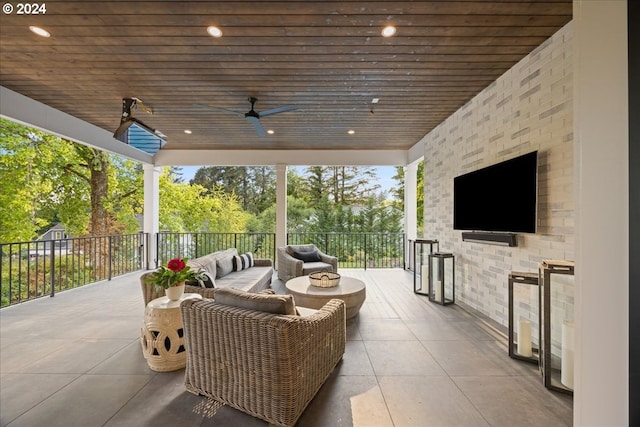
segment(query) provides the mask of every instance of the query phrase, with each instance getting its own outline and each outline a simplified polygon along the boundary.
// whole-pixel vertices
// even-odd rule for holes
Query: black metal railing
[[[313,243],[323,252],[337,257],[339,267],[346,268],[404,268],[405,262],[405,235],[401,233],[380,233],[319,232],[315,233],[287,233],[287,243],[292,245]]]
[[[0,244],[0,308],[44,296],[53,296],[57,292],[104,280],[141,269],[144,261],[144,251],[147,235],[143,233],[136,234],[62,239],[43,241],[8,243]]]
[[[0,294],[2,307],[45,296],[53,296],[57,292],[147,268],[154,268],[172,258],[179,257],[192,259],[223,249],[236,248],[239,253],[252,252],[255,258],[265,258],[275,260],[276,246],[275,233],[180,233],[162,232],[155,236],[156,254],[149,254],[151,237],[146,233],[11,243],[0,244]],[[401,233],[356,233],[328,232],[324,233],[287,233],[287,244],[314,244],[325,253],[337,256],[340,268],[405,268],[405,236]]]
[[[254,258],[259,258],[275,260],[275,233],[184,233],[162,232],[156,235],[156,267],[165,263],[170,259],[178,257],[191,259],[200,257],[216,251],[235,247],[239,253],[253,252]]]

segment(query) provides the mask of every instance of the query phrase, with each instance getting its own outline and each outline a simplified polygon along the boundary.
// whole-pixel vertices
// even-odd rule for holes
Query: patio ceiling
[[[45,15],[0,14],[0,85],[111,132],[119,125],[123,97],[138,97],[153,110],[153,116],[137,108],[135,117],[168,136],[163,150],[324,150],[406,150],[569,21],[572,17],[572,0],[540,1],[278,1],[155,1],[47,1]],[[258,112],[293,103],[298,109],[261,118],[262,125],[276,133],[259,138],[253,126],[241,116],[200,108],[193,104],[206,104],[244,113],[251,108],[247,97],[256,97]],[[380,30],[389,23],[398,27],[395,37],[383,38]],[[39,37],[28,30],[34,24],[52,33],[50,38]],[[214,24],[224,32],[221,38],[210,37],[205,29]]]

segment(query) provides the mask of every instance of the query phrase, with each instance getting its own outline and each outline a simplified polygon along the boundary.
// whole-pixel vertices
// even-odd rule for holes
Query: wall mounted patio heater
[[[132,116],[131,110],[139,104],[143,106],[140,100],[136,98],[125,98],[123,101],[123,107],[120,125],[113,135],[117,139],[140,150],[152,155],[158,152],[166,142],[166,136],[160,132],[147,126],[143,123]]]

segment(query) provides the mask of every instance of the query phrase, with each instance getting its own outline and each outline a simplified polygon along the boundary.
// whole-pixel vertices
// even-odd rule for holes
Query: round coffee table
[[[294,296],[295,304],[304,307],[318,309],[325,305],[329,300],[335,298],[343,300],[346,305],[346,318],[349,319],[356,316],[366,297],[366,288],[364,282],[355,278],[342,276],[338,286],[326,288],[313,286],[310,284],[308,276],[299,276],[286,282],[285,286],[290,294]]]

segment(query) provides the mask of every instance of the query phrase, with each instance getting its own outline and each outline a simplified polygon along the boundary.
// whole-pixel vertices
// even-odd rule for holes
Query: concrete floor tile
[[[372,365],[364,344],[362,341],[347,341],[345,353],[342,360],[335,369],[339,375],[374,375],[374,373]]]
[[[428,319],[423,319],[419,320],[410,320],[404,321],[406,325],[417,338],[422,341],[431,341],[435,340],[440,341],[451,341],[468,340],[468,336],[462,333],[457,327],[453,326],[450,322],[435,321]]]
[[[106,376],[102,375],[83,375],[42,402],[12,422],[10,426],[29,426],[72,427],[101,426],[105,423],[141,389],[149,380],[149,376],[117,375]]]
[[[416,337],[401,319],[371,319],[361,323],[359,326],[359,330],[363,340],[389,340],[393,341],[400,340],[415,340]]]
[[[416,341],[365,341],[366,349],[374,369],[375,375],[403,375],[432,376],[445,375],[443,369],[438,365],[433,357],[428,353],[420,342]]]
[[[375,377],[371,376],[346,376],[333,374],[325,383],[302,415],[297,425],[307,427],[349,427],[353,426],[362,427],[393,427],[393,423]]]
[[[159,373],[152,377],[133,398],[128,401],[105,425],[105,427],[152,426],[200,426],[204,419],[215,417],[217,409],[222,405],[203,397],[194,395],[186,391],[184,385],[184,370],[172,371],[174,372]]]
[[[117,340],[95,340],[82,339],[68,342],[59,350],[51,353],[25,369],[30,373],[85,373],[94,368],[103,361],[124,348],[131,343],[131,340],[115,341]]]
[[[408,427],[431,426],[446,427],[450,426],[463,427],[477,427],[490,426],[487,422],[449,377],[438,376],[432,377],[402,376],[384,376],[379,378],[380,387],[389,408],[395,427]]]
[[[474,342],[466,341],[427,341],[422,342],[428,351],[447,374],[451,376],[480,375],[478,376],[493,376],[508,375],[508,373],[501,364],[485,355],[483,351]]]
[[[119,351],[106,359],[88,372],[90,374],[144,374],[151,375],[156,373],[150,369],[146,359],[144,358],[139,340],[135,340]]]
[[[0,378],[0,425],[4,426],[27,411],[36,406],[44,400],[79,377],[79,374],[26,374],[3,374]]]
[[[495,427],[509,427],[513,426],[526,427],[568,427],[572,425],[571,418],[566,416],[566,410],[560,413],[545,403],[545,399],[552,396],[541,396],[531,390],[521,377],[456,377],[452,379],[488,422]],[[570,407],[570,396],[562,395],[565,397],[557,397],[565,399]],[[539,391],[545,394],[554,393],[543,389]]]

